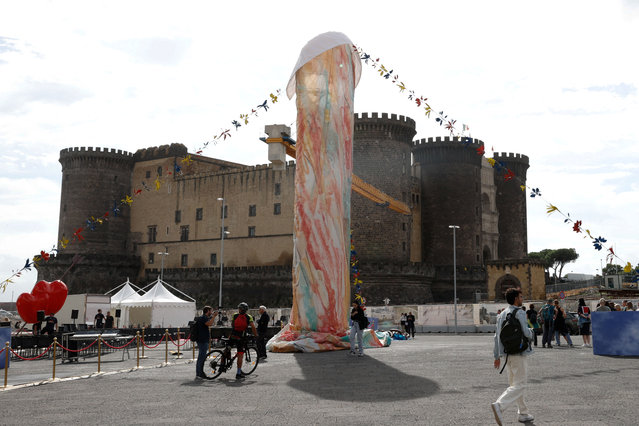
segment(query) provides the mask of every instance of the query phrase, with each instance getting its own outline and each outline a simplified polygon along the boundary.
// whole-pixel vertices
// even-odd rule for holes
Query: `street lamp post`
[[[161,256],[161,269],[160,280],[163,281],[163,273],[164,257],[168,255],[169,253],[165,251],[163,252],[157,252],[159,253],[157,254]]]
[[[461,227],[454,225],[450,225],[449,228],[453,229],[453,261],[454,283],[454,314],[455,334],[459,333],[458,332],[457,327],[458,322],[457,321],[457,303],[456,280],[456,235],[455,231]]]
[[[220,259],[220,266],[219,289],[219,296],[218,309],[222,309],[222,290],[223,274],[224,246],[224,242],[225,232],[224,228],[225,198],[217,198],[218,201],[222,201],[221,226],[221,236]]]

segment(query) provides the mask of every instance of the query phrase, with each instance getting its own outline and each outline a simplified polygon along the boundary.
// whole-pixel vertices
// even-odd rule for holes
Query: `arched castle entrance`
[[[505,293],[508,288],[521,288],[521,284],[518,278],[510,274],[506,274],[497,279],[495,286],[495,300],[505,300]]]

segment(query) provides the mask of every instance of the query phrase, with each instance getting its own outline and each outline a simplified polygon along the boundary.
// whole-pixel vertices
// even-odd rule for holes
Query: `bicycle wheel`
[[[204,372],[205,376],[209,379],[213,379],[219,376],[225,369],[225,359],[222,351],[218,350],[211,350],[207,355],[206,360],[204,364]]]
[[[248,375],[252,373],[256,368],[259,361],[258,354],[256,348],[252,347],[247,347],[244,353],[244,357],[242,366],[241,370],[243,374]]]

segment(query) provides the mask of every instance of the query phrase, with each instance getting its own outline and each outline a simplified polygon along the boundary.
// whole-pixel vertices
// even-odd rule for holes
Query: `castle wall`
[[[218,198],[224,198],[227,211],[223,226],[230,232],[224,239],[224,267],[241,266],[290,265],[292,258],[292,243],[294,180],[295,165],[291,161],[283,171],[275,171],[269,166],[246,166],[240,169],[169,178],[157,193],[152,191],[136,200],[131,219],[132,234],[142,260],[142,269],[160,265],[162,260],[157,253],[166,250],[169,254],[164,260],[164,268],[205,268],[219,266],[222,260],[221,245],[222,203]],[[134,180],[143,177],[147,170],[162,166],[162,162],[171,159],[160,159],[135,163]],[[184,227],[188,227],[188,240],[183,241]],[[148,227],[156,227],[154,242]],[[275,204],[279,204],[279,214],[275,214]],[[254,234],[250,234],[249,227],[253,228]]]

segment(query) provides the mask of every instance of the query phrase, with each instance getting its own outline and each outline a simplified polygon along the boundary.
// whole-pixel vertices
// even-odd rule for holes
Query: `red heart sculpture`
[[[57,280],[52,282],[40,281],[36,284],[30,293],[23,293],[17,298],[16,305],[19,314],[26,323],[37,323],[37,311],[44,311],[45,315],[57,313],[65,303],[68,292],[67,286],[61,280]]]

